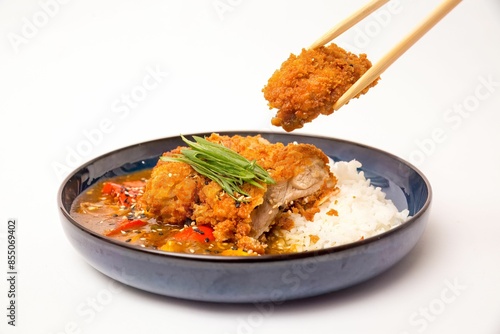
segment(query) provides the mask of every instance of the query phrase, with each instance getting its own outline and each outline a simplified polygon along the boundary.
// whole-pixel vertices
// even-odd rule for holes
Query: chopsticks
[[[334,105],[332,109],[337,110],[357,95],[384,72],[393,63],[423,36],[453,9],[457,5],[462,1],[460,0],[444,0],[429,16],[408,35],[386,54],[375,64],[340,97]],[[317,47],[327,43],[347,30],[368,15],[389,1],[390,0],[373,0],[348,18],[337,25],[315,42],[312,46]]]
[[[328,43],[352,27],[366,17],[388,2],[390,0],[372,0],[364,6],[355,12],[332,28],[312,44],[309,48],[312,49],[324,45]]]

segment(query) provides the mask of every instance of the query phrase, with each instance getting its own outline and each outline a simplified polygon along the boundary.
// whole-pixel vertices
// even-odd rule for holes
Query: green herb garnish
[[[268,184],[275,183],[267,171],[257,164],[255,160],[250,161],[236,152],[220,144],[213,143],[205,139],[198,136],[193,136],[194,142],[187,139],[181,135],[182,140],[191,148],[185,148],[181,149],[181,153],[170,157],[162,156],[160,159],[164,161],[179,162],[183,162],[189,164],[194,170],[219,184],[226,193],[238,202],[249,200],[250,195],[240,188],[246,182],[260,188],[264,188],[260,182]],[[241,195],[236,198],[236,194]]]

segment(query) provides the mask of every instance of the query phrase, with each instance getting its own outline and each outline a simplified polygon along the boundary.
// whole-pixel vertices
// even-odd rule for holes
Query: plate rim
[[[315,250],[294,253],[274,254],[259,256],[226,256],[169,252],[145,248],[115,240],[99,234],[79,224],[64,207],[62,199],[63,191],[68,182],[87,166],[97,161],[119,152],[143,145],[149,145],[153,143],[173,139],[180,139],[180,135],[176,135],[158,138],[132,144],[115,149],[100,155],[81,164],[70,172],[60,184],[57,194],[57,200],[60,212],[65,218],[65,223],[69,223],[90,236],[115,246],[121,247],[131,251],[138,251],[145,254],[170,259],[185,260],[197,262],[230,263],[236,262],[257,263],[286,261],[343,252],[370,244],[389,237],[401,230],[408,228],[424,214],[429,210],[432,200],[433,194],[431,185],[427,177],[415,166],[409,162],[391,153],[372,146],[344,139],[322,135],[317,135],[297,133],[288,133],[269,131],[242,130],[198,132],[183,134],[185,136],[203,136],[215,133],[222,135],[261,135],[265,136],[274,135],[293,137],[306,137],[338,142],[363,148],[386,156],[406,165],[421,177],[427,189],[428,194],[425,203],[419,211],[405,222],[387,231],[371,237],[341,245]]]

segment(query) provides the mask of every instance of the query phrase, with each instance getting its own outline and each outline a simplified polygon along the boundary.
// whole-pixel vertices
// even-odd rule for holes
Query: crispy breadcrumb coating
[[[153,170],[150,178],[146,184],[146,188],[141,200],[142,203],[147,204],[149,210],[162,222],[172,224],[183,224],[189,220],[193,212],[193,203],[199,202],[199,194],[200,190],[208,180],[204,177],[193,170],[190,165],[166,161],[160,159]],[[163,154],[165,156],[171,156],[180,153],[181,146],[171,151]]]
[[[333,107],[335,103],[372,65],[365,54],[356,55],[345,50],[332,43],[327,46],[323,46],[310,50],[303,49],[301,53],[297,56],[293,54],[284,62],[279,70],[275,71],[262,91],[270,109],[278,109],[276,116],[272,120],[272,124],[281,127],[288,132],[303,127],[305,123],[310,122],[321,114],[326,115],[333,113]],[[357,97],[367,92],[369,88],[375,86],[379,78],[362,91]]]
[[[250,195],[248,202],[237,202],[223,191],[219,184],[199,174],[189,164],[159,160],[147,182],[140,206],[160,222],[178,225],[194,222],[198,225],[207,225],[213,227],[216,242],[235,242],[239,249],[254,251],[262,255],[266,249],[265,236],[251,234],[256,223],[253,213],[266,201],[266,194],[273,186],[262,183],[262,188],[245,183],[242,189]],[[317,176],[318,170],[309,170],[308,167],[314,166],[324,171],[324,177],[319,181],[317,190],[286,205],[282,211],[295,210],[308,219],[312,219],[322,201],[336,189],[336,180],[328,166],[329,159],[320,149],[308,144],[292,144],[272,143],[260,136],[223,136],[214,133],[205,139],[220,144],[235,151],[250,160],[254,160],[262,167],[268,171],[277,184],[291,183],[295,187],[299,187],[309,179]],[[180,152],[181,146],[163,154],[169,156]],[[291,185],[286,191],[293,190]],[[272,224],[279,222],[279,217]]]

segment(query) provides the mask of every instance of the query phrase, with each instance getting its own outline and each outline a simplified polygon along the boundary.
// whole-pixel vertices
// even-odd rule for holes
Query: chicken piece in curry
[[[151,170],[130,178],[115,180],[106,180],[95,189],[94,197],[81,199],[74,211],[80,216],[94,206],[92,214],[101,216],[94,221],[105,222],[107,227],[101,227],[101,233],[120,240],[167,251],[207,254],[236,255],[255,255],[283,253],[287,250],[280,249],[271,232],[274,227],[291,228],[293,223],[289,216],[291,212],[298,213],[310,221],[319,210],[319,205],[337,190],[335,177],[330,171],[328,157],[319,149],[312,145],[291,143],[286,145],[279,143],[272,143],[260,136],[223,136],[215,133],[206,138],[209,142],[218,144],[235,152],[263,168],[273,179],[272,183],[261,182],[258,186],[243,182],[242,189],[246,194],[243,200],[230,196],[217,182],[198,172],[190,164],[160,158],[156,166]],[[174,157],[187,147],[178,147],[165,153],[161,157]]]

